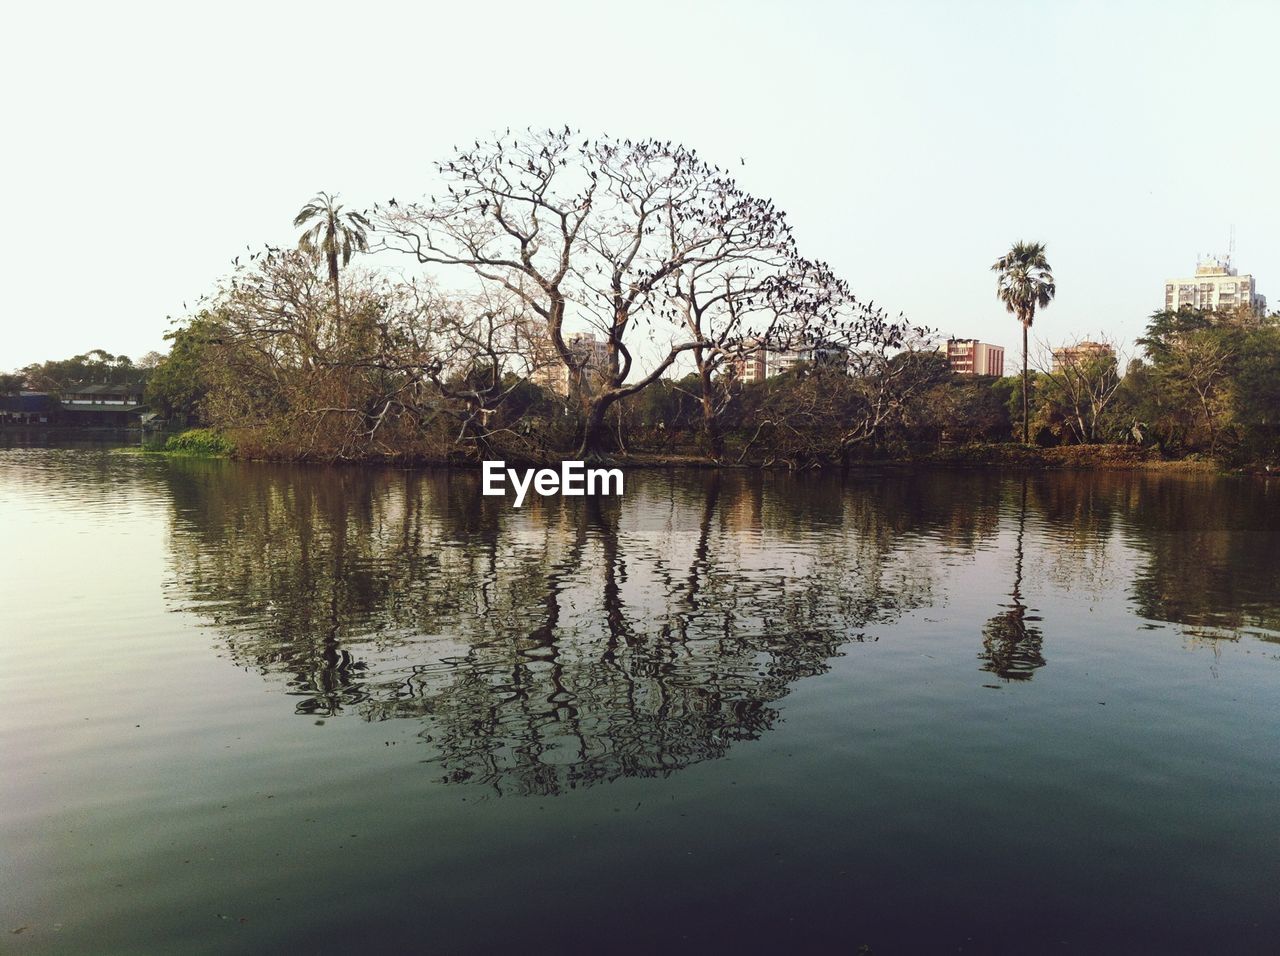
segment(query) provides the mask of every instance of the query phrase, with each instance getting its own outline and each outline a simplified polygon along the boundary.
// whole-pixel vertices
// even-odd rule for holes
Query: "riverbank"
[[[1123,445],[1082,445],[1045,448],[1011,443],[1001,444],[975,444],[942,446],[930,452],[911,457],[908,461],[958,466],[995,466],[1037,469],[1148,470],[1188,472],[1219,473],[1228,470],[1217,460],[1199,457],[1168,459],[1162,457],[1157,449]]]
[[[852,459],[843,466],[851,468],[918,465],[959,468],[1008,468],[1034,470],[1133,470],[1211,474],[1246,471],[1265,472],[1265,466],[1231,470],[1218,461],[1201,457],[1165,459],[1157,449],[1120,445],[1066,446],[1047,448],[1010,443],[945,445],[901,455]],[[792,464],[776,461],[750,461],[738,463],[730,459],[718,461],[704,455],[654,452],[626,452],[607,455],[597,463],[627,469],[690,469],[824,471],[842,467],[837,464]],[[312,459],[269,457],[241,453],[233,442],[207,429],[171,437],[162,448],[148,453],[185,457],[238,458],[242,460],[297,461],[317,461]],[[345,464],[409,467],[440,467],[479,468],[480,461],[459,457],[440,459],[416,456],[381,456],[342,460]],[[509,460],[510,465],[550,466],[572,457],[567,453],[537,461]]]
[[[851,460],[847,468],[892,466],[903,467],[915,465],[986,468],[991,467],[1036,470],[1132,470],[1217,474],[1231,471],[1215,460],[1203,458],[1163,459],[1157,450],[1115,445],[1075,446],[1044,448],[1014,444],[944,446],[910,455]],[[682,468],[787,469],[786,463],[720,463],[705,457],[640,453],[619,456],[611,461],[621,467],[642,468]],[[812,465],[788,470],[816,470]],[[821,470],[840,466],[826,465]]]

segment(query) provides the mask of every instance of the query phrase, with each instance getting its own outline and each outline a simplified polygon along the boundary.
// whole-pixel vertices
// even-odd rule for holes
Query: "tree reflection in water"
[[[1011,479],[977,472],[793,478],[739,474],[630,475],[624,499],[538,499],[516,512],[506,500],[482,497],[475,474],[280,467],[172,460],[161,467],[174,508],[172,602],[214,625],[235,662],[286,681],[299,715],[418,720],[431,758],[448,780],[481,782],[505,793],[549,793],[628,775],[659,775],[723,754],[735,741],[756,739],[778,721],[778,702],[797,680],[824,672],[840,649],[913,607],[936,603],[934,587],[951,555],[989,548],[1005,527],[1015,532],[1010,601],[983,627],[980,668],[1006,681],[1026,681],[1045,665],[1039,617],[1027,606],[1024,587],[1096,595],[1121,587],[1141,617],[1236,636],[1246,628],[1266,640],[1280,639],[1277,605],[1279,510],[1272,484],[1114,474],[1055,474]],[[1000,514],[1012,491],[1016,509]],[[1028,578],[1026,549],[1037,557]]]
[[[993,673],[1005,681],[1029,681],[1037,670],[1046,664],[1042,651],[1043,636],[1038,624],[1042,619],[1033,613],[1029,613],[1022,596],[1025,527],[1026,523],[1028,482],[1024,475],[1021,479],[1017,529],[1015,539],[1014,579],[1009,602],[1003,611],[989,620],[983,630],[983,650],[979,656],[982,661],[981,670]]]
[[[192,467],[171,470],[177,518],[172,542],[178,601],[218,626],[235,661],[267,673],[286,673],[297,713],[320,718],[354,711],[368,721],[413,718],[447,781],[479,781],[505,793],[548,794],[624,776],[658,776],[725,753],[734,742],[758,738],[778,720],[777,703],[799,679],[824,672],[843,643],[867,639],[863,630],[918,602],[929,586],[919,562],[894,562],[890,551],[901,533],[884,522],[878,497],[832,495],[825,511],[768,491],[760,475],[632,480],[625,499],[546,499],[514,512],[505,500],[481,497],[473,475],[253,467],[229,477]]]
[[[1132,593],[1139,614],[1151,620],[1178,623],[1189,636],[1216,639],[1238,639],[1244,632],[1271,643],[1280,643],[1280,485],[1280,480],[1254,477],[1217,479],[1210,475],[1163,481],[1148,479],[1137,486],[1129,504],[1131,525],[1141,532],[1133,537],[1149,558],[1132,582]]]

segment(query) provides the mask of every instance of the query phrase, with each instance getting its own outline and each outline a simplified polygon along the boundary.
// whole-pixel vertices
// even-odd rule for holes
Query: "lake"
[[[307,467],[157,457],[93,447],[0,449],[0,863],[1,952],[594,952],[1274,952],[1280,935],[1280,480],[1148,474],[869,470],[842,475],[630,472],[622,498],[506,500],[480,496],[479,473]]]

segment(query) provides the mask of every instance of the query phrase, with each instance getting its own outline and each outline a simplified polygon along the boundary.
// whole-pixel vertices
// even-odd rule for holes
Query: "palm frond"
[[[359,212],[344,212],[344,207],[338,203],[336,194],[320,192],[298,212],[294,219],[294,226],[309,226],[298,239],[298,249],[318,260],[323,258],[328,260],[330,277],[336,282],[339,262],[346,267],[356,252],[368,251],[367,232],[374,228],[369,220]]]
[[[1048,261],[1044,244],[1019,241],[991,267],[997,274],[997,299],[1005,304],[1007,311],[1017,316],[1022,324],[1029,328],[1034,320],[1035,310],[1046,308],[1056,295],[1056,284]]]

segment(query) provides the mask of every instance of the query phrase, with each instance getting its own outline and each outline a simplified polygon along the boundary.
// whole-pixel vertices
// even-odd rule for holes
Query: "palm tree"
[[[1022,408],[1023,418],[1022,440],[1025,445],[1029,440],[1028,407],[1028,331],[1033,322],[1036,310],[1046,308],[1053,298],[1056,290],[1053,274],[1045,255],[1045,244],[1019,241],[991,267],[998,275],[997,296],[1005,305],[1008,311],[1016,316],[1022,325]]]
[[[358,212],[343,212],[343,206],[336,203],[337,196],[321,192],[295,215],[294,226],[309,226],[299,238],[298,248],[311,256],[326,258],[328,265],[329,277],[333,287],[336,314],[341,318],[339,278],[339,257],[343,268],[347,266],[355,252],[366,252],[368,248],[367,232],[373,228],[369,221]]]

